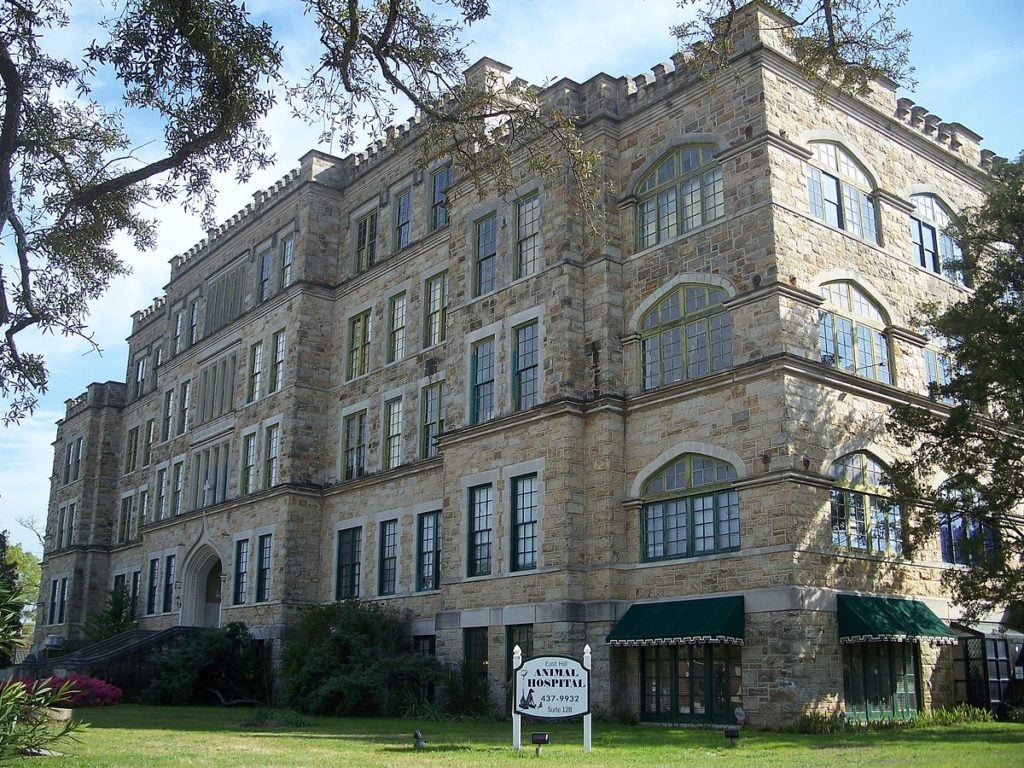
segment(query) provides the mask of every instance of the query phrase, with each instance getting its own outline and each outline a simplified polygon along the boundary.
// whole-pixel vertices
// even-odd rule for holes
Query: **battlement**
[[[127,388],[125,382],[110,381],[103,383],[96,382],[89,384],[85,392],[73,398],[65,400],[66,412],[63,422],[78,415],[92,407],[120,407],[124,405]]]
[[[940,145],[961,156],[969,163],[988,169],[995,154],[989,150],[981,151],[980,144],[982,137],[958,122],[946,122],[923,106],[917,105],[909,98],[898,99],[894,116],[897,120],[931,139]]]

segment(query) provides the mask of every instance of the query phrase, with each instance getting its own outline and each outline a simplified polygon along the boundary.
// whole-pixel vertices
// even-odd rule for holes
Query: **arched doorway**
[[[183,598],[182,625],[215,628],[220,627],[220,616],[223,576],[221,559],[216,550],[207,542],[195,548],[186,561],[183,577]]]
[[[203,626],[217,629],[220,625],[220,619],[222,576],[221,565],[219,559],[210,570],[206,582],[206,594],[204,620]]]

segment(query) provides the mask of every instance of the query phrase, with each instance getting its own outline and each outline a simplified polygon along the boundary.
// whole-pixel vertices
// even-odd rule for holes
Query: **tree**
[[[0,642],[0,667],[8,667],[12,660],[14,650],[21,639],[22,629],[22,622],[21,617],[24,606],[24,602],[20,600],[20,589],[16,564],[9,558],[10,550],[7,542],[8,534],[6,530],[0,533],[0,594],[7,594],[9,599],[5,607],[14,611],[13,617],[0,616],[3,622],[3,630],[5,634],[0,637],[5,642]],[[13,641],[8,644],[9,639],[6,633],[10,633],[13,637]]]
[[[948,383],[932,386],[935,407],[908,405],[893,409],[889,428],[901,443],[913,449],[913,461],[896,463],[891,476],[896,494],[905,508],[914,509],[913,524],[908,530],[910,553],[941,534],[947,542],[947,559],[955,559],[966,567],[945,572],[944,581],[970,617],[1011,603],[1024,603],[1024,405],[1024,359],[1019,352],[1024,333],[1024,153],[1014,162],[1001,162],[992,168],[983,204],[958,215],[948,232],[962,247],[962,267],[973,279],[973,291],[948,306],[929,305],[922,307],[925,330],[934,338],[945,340],[952,363]]]
[[[779,29],[805,75],[825,89],[831,86],[843,92],[865,95],[875,80],[885,78],[906,86],[913,85],[909,56],[910,31],[896,28],[894,11],[907,0],[772,0],[768,5],[789,16],[789,21]],[[730,33],[738,10],[752,0],[681,0],[680,7],[695,6],[695,19],[672,29],[684,48],[694,55],[701,65],[717,71],[727,63],[732,52]]]
[[[40,593],[41,566],[37,556],[23,548],[20,544],[16,543],[7,547],[7,561],[13,565],[16,574],[17,600],[23,604],[22,623],[25,635],[30,635],[35,618],[36,606]]]
[[[89,619],[86,628],[86,634],[90,642],[99,642],[136,627],[137,623],[134,617],[136,607],[129,591],[124,585],[111,590],[106,606],[100,612]]]

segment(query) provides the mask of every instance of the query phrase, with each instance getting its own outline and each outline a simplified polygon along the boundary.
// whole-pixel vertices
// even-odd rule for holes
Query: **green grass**
[[[982,723],[945,728],[929,727],[895,731],[833,735],[804,735],[746,731],[733,749],[719,731],[594,723],[592,754],[582,753],[582,725],[524,725],[524,743],[533,729],[550,731],[552,742],[538,759],[528,742],[520,754],[511,749],[511,723],[448,723],[349,718],[308,718],[310,725],[296,728],[245,728],[240,724],[253,714],[252,710],[196,707],[169,708],[122,705],[116,707],[84,709],[75,713],[90,724],[77,741],[63,745],[64,756],[32,758],[31,768],[68,768],[196,766],[207,768],[270,768],[297,766],[342,766],[346,768],[382,768],[418,766],[501,768],[505,766],[606,766],[613,768],[697,766],[719,768],[775,766],[865,767],[980,768],[987,766],[1020,767],[1024,750],[1024,724]],[[411,733],[419,727],[428,742],[426,749],[413,750]]]

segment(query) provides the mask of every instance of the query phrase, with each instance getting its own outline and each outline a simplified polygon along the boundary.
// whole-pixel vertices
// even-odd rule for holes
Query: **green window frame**
[[[848,721],[856,722],[912,719],[919,713],[921,700],[919,648],[917,642],[863,642],[841,644],[845,711]]]
[[[440,588],[441,520],[441,514],[438,510],[420,514],[417,519],[417,547],[416,566],[417,570],[416,587],[417,591],[432,591]]]
[[[369,357],[371,333],[371,310],[367,310],[349,319],[349,331],[348,335],[349,351],[347,370],[347,378],[350,380],[366,374],[369,370]]]
[[[539,398],[539,323],[534,321],[517,327],[513,330],[512,371],[512,396],[517,412],[537,405]]]
[[[821,289],[823,305],[819,312],[819,346],[821,363],[851,374],[886,384],[893,384],[895,380],[887,331],[887,321],[878,304],[852,282],[840,281],[822,284]]]
[[[538,476],[533,474],[511,478],[512,500],[511,520],[512,524],[511,539],[511,570],[516,571],[530,570],[537,568],[539,520],[539,495]]]
[[[495,337],[489,337],[472,345],[471,352],[471,375],[470,390],[471,394],[470,411],[470,423],[474,424],[493,419],[496,413],[495,390],[496,362],[495,357]]]
[[[900,508],[884,495],[886,468],[877,458],[865,452],[855,452],[846,455],[832,463],[828,474],[834,483],[830,491],[830,522],[833,545],[846,550],[867,552],[878,555],[902,555],[902,517]]]
[[[640,650],[641,682],[641,716],[647,722],[735,724],[735,710],[742,707],[742,654],[740,646],[721,643],[693,643],[695,644],[643,646]]]
[[[660,159],[652,170],[641,179],[634,188],[637,201],[637,219],[638,247],[644,249],[667,241],[696,228],[722,218],[725,214],[723,170],[720,164],[715,163],[716,147],[709,145],[685,145],[676,148]]]
[[[378,594],[382,596],[392,595],[396,593],[397,575],[398,543],[398,523],[396,519],[381,522],[379,528],[378,590]]]
[[[337,553],[335,595],[336,600],[359,598],[361,561],[362,531],[361,526],[339,530],[337,534]]]
[[[357,219],[355,226],[356,233],[355,250],[355,257],[356,271],[361,273],[372,267],[376,262],[376,245],[377,211],[373,210]]]
[[[486,484],[468,488],[469,513],[468,518],[468,555],[467,576],[472,577],[490,575],[492,570],[493,504],[493,485]]]
[[[444,399],[443,382],[437,382],[426,386],[421,391],[421,420],[422,418],[420,452],[421,458],[426,459],[432,458],[438,455],[437,439],[444,427]]]
[[[517,236],[515,278],[520,279],[536,273],[539,267],[541,246],[540,231],[541,209],[539,193],[534,193],[516,202]]]
[[[683,284],[664,294],[658,303],[640,319],[643,387],[647,391],[724,370],[732,365],[732,322],[730,314],[722,304],[728,299],[727,291],[713,286],[697,284]]]

